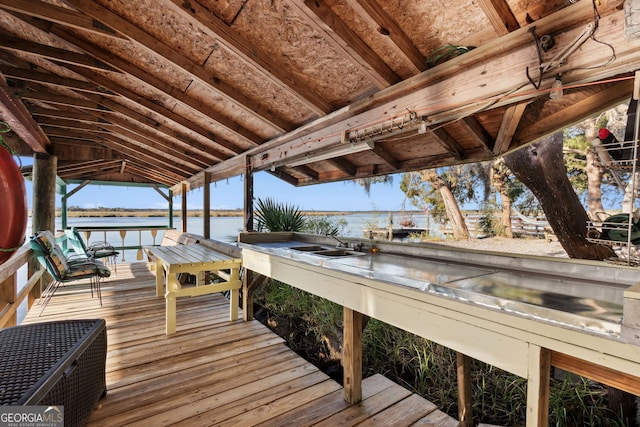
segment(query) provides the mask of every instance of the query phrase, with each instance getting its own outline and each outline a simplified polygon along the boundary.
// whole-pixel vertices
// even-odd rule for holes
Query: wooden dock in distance
[[[176,335],[165,336],[165,298],[155,296],[155,279],[146,263],[119,264],[117,273],[102,284],[103,306],[90,296],[88,284],[69,284],[60,288],[41,317],[39,306],[34,306],[22,323],[33,323],[57,320],[87,318],[103,318],[107,320],[108,340],[107,369],[107,393],[89,419],[88,426],[112,426],[116,425],[163,426],[173,425],[190,426],[254,426],[366,425],[377,426],[457,426],[458,422],[437,409],[434,404],[403,388],[381,375],[372,376],[363,381],[363,401],[355,405],[347,404],[340,385],[288,348],[282,339],[258,322],[228,321],[229,301],[220,294],[178,299]]]

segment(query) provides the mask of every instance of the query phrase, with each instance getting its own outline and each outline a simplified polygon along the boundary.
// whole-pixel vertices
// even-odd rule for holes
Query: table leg
[[[170,295],[166,295],[166,335],[170,335],[176,333],[176,298]]]
[[[166,334],[169,335],[176,333],[176,299],[175,292],[178,289],[177,274],[173,273],[167,273],[167,291],[165,295],[166,303]]]
[[[162,263],[156,258],[155,264],[156,286],[156,296],[163,296],[164,275],[164,269]]]

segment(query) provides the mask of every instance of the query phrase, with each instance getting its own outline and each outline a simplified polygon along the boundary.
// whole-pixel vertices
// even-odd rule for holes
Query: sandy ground
[[[508,239],[500,237],[492,237],[494,238],[475,239],[471,239],[467,241],[459,241],[449,240],[437,243],[440,244],[476,250],[512,253],[531,255],[557,257],[568,257],[565,251],[559,242],[542,239],[523,238],[513,239]]]

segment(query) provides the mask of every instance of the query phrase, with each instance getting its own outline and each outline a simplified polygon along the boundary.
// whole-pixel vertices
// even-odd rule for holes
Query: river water
[[[362,230],[366,228],[386,228],[389,224],[389,214],[385,212],[381,213],[350,213],[327,216],[335,221],[344,220],[346,224],[340,234],[346,237],[362,237]],[[98,218],[80,218],[70,217],[68,221],[68,227],[119,226],[168,226],[168,217],[120,217]],[[237,237],[243,226],[243,217],[211,217],[211,237],[216,240],[231,242],[236,241]],[[203,235],[203,217],[187,217],[187,231],[194,234]],[[410,217],[415,223],[414,228],[427,228],[427,217],[422,213],[413,213]],[[401,213],[393,213],[392,220],[395,228],[402,228],[399,224],[409,214]],[[142,238],[142,245],[154,244],[151,236],[143,232],[148,236]],[[181,229],[181,218],[175,216],[173,224],[174,228]],[[125,241],[126,245],[134,245],[138,243],[136,234],[135,239],[129,240],[129,235]],[[109,240],[121,240],[117,232],[109,233]],[[61,228],[60,218],[56,218],[56,229]],[[429,218],[429,225],[433,228],[433,220]]]

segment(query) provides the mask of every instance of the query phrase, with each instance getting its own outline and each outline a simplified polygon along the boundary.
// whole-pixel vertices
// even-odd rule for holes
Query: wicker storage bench
[[[23,325],[0,330],[0,405],[47,405],[64,407],[65,426],[82,426],[100,398],[106,393],[105,367],[106,361],[106,325],[104,319],[92,319],[51,322]]]

